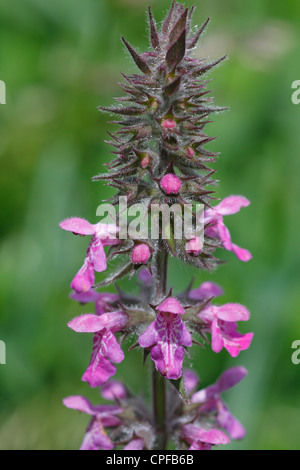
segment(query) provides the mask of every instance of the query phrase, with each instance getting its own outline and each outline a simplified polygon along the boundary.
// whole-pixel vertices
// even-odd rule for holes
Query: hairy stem
[[[153,419],[157,437],[157,449],[164,450],[167,448],[168,438],[167,427],[166,404],[166,389],[167,381],[156,369],[153,363],[152,382],[153,417]],[[167,272],[168,254],[161,245],[161,249],[159,252],[155,261],[156,266],[156,276],[154,290],[154,296],[156,303],[160,302],[167,292]]]

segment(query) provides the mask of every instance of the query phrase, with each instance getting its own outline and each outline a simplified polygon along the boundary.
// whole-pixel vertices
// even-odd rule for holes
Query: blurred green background
[[[123,35],[142,52],[149,46],[145,10],[150,3],[157,21],[162,20],[170,4],[169,0],[16,0],[2,0],[0,7],[0,79],[6,83],[6,105],[0,105],[0,190],[1,200],[0,223],[0,339],[6,342],[7,365],[0,365],[0,449],[75,449],[79,447],[89,417],[63,408],[62,398],[71,394],[84,394],[96,404],[99,391],[90,389],[80,378],[90,359],[92,335],[78,335],[67,328],[66,324],[73,316],[90,311],[91,306],[79,306],[68,298],[70,281],[81,264],[86,248],[86,240],[71,236],[58,228],[59,221],[70,216],[80,216],[95,222],[96,206],[111,193],[102,183],[91,183],[91,177],[101,171],[103,163],[111,159],[109,146],[104,143],[107,131],[115,129],[108,121],[109,117],[98,112],[97,105],[111,105],[113,97],[122,94],[117,82],[121,80],[121,72],[127,73],[136,71],[119,39]],[[291,342],[300,338],[299,239],[300,168],[299,107],[291,103],[292,81],[300,79],[299,57],[300,3],[292,0],[253,0],[247,3],[236,0],[186,0],[186,6],[196,5],[194,24],[200,24],[210,16],[210,25],[196,52],[199,56],[215,59],[226,53],[229,59],[212,74],[212,89],[218,105],[230,107],[230,111],[216,116],[208,131],[211,135],[220,137],[209,147],[222,153],[217,165],[220,182],[218,197],[241,193],[251,200],[251,206],[226,220],[234,242],[251,250],[254,260],[242,264],[232,253],[220,252],[219,256],[229,261],[213,274],[196,273],[172,260],[169,282],[179,291],[186,286],[190,277],[196,274],[194,286],[207,279],[220,283],[226,292],[220,301],[243,303],[250,309],[252,317],[240,330],[255,332],[251,348],[233,359],[224,351],[218,354],[193,348],[192,356],[194,368],[201,374],[203,387],[213,382],[226,366],[243,365],[250,371],[242,383],[223,397],[247,429],[247,437],[226,447],[234,449],[300,449],[300,367],[291,362]],[[142,368],[140,351],[132,351],[118,368],[118,376],[139,394],[149,383],[149,370]]]

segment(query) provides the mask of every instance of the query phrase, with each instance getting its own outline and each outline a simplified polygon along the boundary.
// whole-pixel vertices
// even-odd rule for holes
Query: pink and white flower
[[[155,320],[151,323],[143,334],[139,337],[139,343],[142,348],[149,348],[151,351],[151,357],[155,364],[158,371],[169,379],[178,379],[181,375],[184,356],[184,347],[192,347],[192,338],[189,332],[180,317],[185,313],[184,309],[176,298],[169,297],[157,307],[158,313]]]
[[[247,374],[247,371],[244,367],[239,366],[228,369],[224,372],[217,381],[216,383],[191,395],[191,403],[200,403],[199,412],[201,414],[215,415],[216,424],[223,429],[228,432],[229,436],[234,440],[241,439],[245,436],[245,430],[241,423],[233,416],[224,402],[221,397],[221,393],[224,392],[238,384]]]
[[[59,224],[62,229],[84,236],[88,235],[92,235],[92,236],[83,265],[75,276],[71,283],[71,288],[77,292],[88,291],[93,285],[95,281],[95,277],[94,272],[102,272],[107,268],[106,255],[105,256],[104,246],[117,244],[120,243],[116,236],[118,229],[116,225],[112,224],[103,224],[99,223],[95,224],[91,224],[87,220],[79,218],[71,218],[63,221]]]
[[[63,400],[63,403],[67,408],[74,409],[92,416],[92,418],[87,428],[85,436],[81,445],[80,450],[113,450],[114,445],[105,430],[105,426],[109,428],[118,426],[122,423],[118,415],[123,411],[122,407],[113,405],[99,405],[95,406],[91,404],[89,400],[82,396],[69,396]]]
[[[91,387],[96,387],[101,385],[116,373],[116,366],[112,363],[118,363],[122,362],[124,358],[124,354],[113,333],[122,330],[125,326],[128,320],[126,315],[122,312],[113,312],[105,313],[99,316],[92,314],[84,314],[71,320],[67,325],[76,332],[83,332],[94,333],[93,348],[90,364],[82,378],[83,381],[87,381]]]
[[[241,350],[245,350],[249,347],[253,337],[253,333],[242,334],[237,331],[237,321],[247,321],[250,317],[249,311],[242,305],[234,303],[229,303],[222,306],[207,305],[198,315],[201,320],[208,324],[211,332],[211,340],[212,350],[217,353],[221,351],[224,346],[232,357],[236,357]]]
[[[223,216],[237,213],[243,207],[247,207],[250,203],[250,201],[244,197],[240,196],[230,196],[226,198],[213,208],[205,209],[204,216],[204,223],[211,225],[205,229],[205,235],[211,238],[215,238],[221,241],[224,248],[229,251],[233,251],[240,260],[245,261],[249,261],[252,257],[251,253],[247,250],[236,245],[237,244],[232,243],[230,233],[223,221]]]

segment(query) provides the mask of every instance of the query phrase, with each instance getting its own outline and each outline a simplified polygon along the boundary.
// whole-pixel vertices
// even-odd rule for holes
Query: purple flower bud
[[[144,169],[150,166],[151,162],[151,159],[149,155],[147,153],[145,156],[144,155],[140,161],[140,166]]]
[[[144,243],[135,246],[132,251],[131,255],[131,259],[134,264],[146,264],[148,261],[151,255],[151,253],[150,249],[148,245]]]
[[[181,183],[180,179],[174,174],[170,173],[165,175],[162,179],[160,183],[161,188],[163,189],[165,193],[169,195],[173,194],[177,195],[181,187]]]
[[[199,254],[202,250],[203,246],[200,238],[196,236],[196,237],[187,242],[186,247],[186,251],[190,254],[195,256]]]
[[[173,130],[176,126],[176,122],[172,119],[164,119],[161,123],[161,125],[164,129],[169,130]]]

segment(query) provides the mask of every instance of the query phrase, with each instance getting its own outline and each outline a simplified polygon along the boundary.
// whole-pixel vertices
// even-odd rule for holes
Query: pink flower
[[[240,351],[248,349],[252,340],[253,333],[241,334],[237,332],[237,321],[246,321],[249,319],[250,315],[249,311],[242,305],[233,303],[229,303],[222,306],[218,306],[210,305],[202,310],[199,314],[199,318],[208,324],[211,330],[212,350],[215,352],[220,352],[224,346],[232,357],[236,357]]]
[[[242,439],[245,435],[245,430],[241,423],[232,415],[221,397],[221,393],[231,388],[241,381],[247,374],[246,369],[240,366],[237,366],[229,369],[222,374],[215,384],[199,391],[193,394],[191,398],[191,403],[197,403],[201,404],[199,411],[199,415],[207,413],[215,415],[216,424],[220,427],[226,430],[232,439]]]
[[[187,424],[182,427],[182,438],[191,445],[188,450],[210,450],[213,444],[214,445],[226,444],[230,442],[229,438],[221,431],[217,429],[206,430],[193,424]]]
[[[181,182],[179,178],[174,174],[172,173],[167,173],[161,180],[160,185],[164,192],[169,195],[174,194],[174,195],[178,194],[179,191],[181,187]]]
[[[59,224],[62,229],[81,235],[92,235],[91,241],[88,247],[86,256],[83,265],[73,279],[71,284],[71,288],[78,292],[87,291],[92,287],[95,281],[95,277],[94,272],[101,272],[105,270],[107,266],[104,246],[117,244],[120,242],[116,237],[117,227],[112,224],[91,224],[84,219],[78,218],[71,218],[63,221]]]
[[[64,399],[63,402],[67,408],[74,409],[92,416],[92,418],[86,431],[85,436],[80,448],[82,450],[97,450],[101,449],[106,450],[110,450],[114,448],[114,446],[107,434],[104,428],[109,426],[109,428],[119,426],[121,423],[121,419],[116,415],[122,413],[123,409],[121,407],[113,405],[101,405],[93,406],[86,397],[78,396],[71,396]]]
[[[151,323],[143,334],[139,337],[139,343],[142,348],[150,348],[151,352],[151,357],[155,364],[158,371],[169,379],[178,379],[181,375],[183,359],[184,359],[184,350],[183,346],[192,347],[192,338],[186,327],[180,317],[185,312],[181,305],[176,298],[169,297],[157,307],[158,313],[156,319]]]
[[[247,199],[241,196],[230,196],[222,200],[215,208],[207,209],[204,213],[204,220],[205,224],[211,224],[205,231],[205,235],[211,238],[215,238],[219,239],[226,250],[233,251],[240,260],[247,261],[251,259],[252,257],[251,253],[247,250],[240,247],[232,243],[229,231],[223,221],[223,216],[236,213],[243,207],[247,207],[250,203]]]
[[[96,387],[103,384],[112,376],[116,374],[116,367],[113,363],[118,363],[122,362],[124,358],[124,354],[113,333],[121,330],[127,324],[127,316],[122,312],[110,312],[99,316],[92,314],[84,314],[75,318],[67,325],[76,332],[89,332],[94,333],[93,348],[90,364],[82,378],[83,381],[87,381],[91,387]]]

